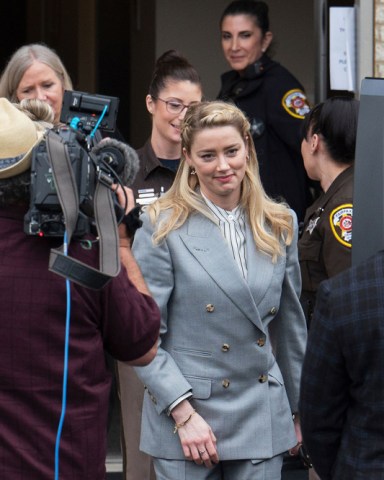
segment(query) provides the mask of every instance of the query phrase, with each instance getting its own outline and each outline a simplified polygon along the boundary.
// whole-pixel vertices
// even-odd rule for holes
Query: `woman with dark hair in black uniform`
[[[221,90],[219,94],[220,99],[234,102],[249,118],[259,163],[261,179],[265,190],[272,198],[285,200],[296,213],[299,220],[303,220],[305,211],[312,201],[310,190],[310,182],[306,174],[300,152],[300,132],[302,120],[310,108],[302,85],[288,70],[267,55],[274,36],[269,29],[268,5],[262,1],[246,0],[235,0],[225,9],[220,20],[221,39],[223,54],[232,69],[221,76]]]
[[[319,181],[323,192],[315,202],[307,209],[299,245],[299,255],[302,278],[302,301],[308,323],[310,322],[315,302],[317,290],[321,282],[337,274],[351,266],[354,166],[359,101],[348,97],[332,97],[314,107],[307,116],[303,125],[302,146],[302,154],[306,171],[311,179]]]
[[[198,73],[185,57],[175,50],[169,50],[160,56],[156,63],[146,100],[146,107],[152,119],[152,128],[151,135],[143,147],[138,150],[140,161],[140,169],[132,186],[137,204],[144,205],[152,202],[163,193],[168,190],[172,183],[180,161],[181,151],[180,125],[185,115],[187,107],[191,104],[200,102],[202,98],[202,87],[200,78]]]

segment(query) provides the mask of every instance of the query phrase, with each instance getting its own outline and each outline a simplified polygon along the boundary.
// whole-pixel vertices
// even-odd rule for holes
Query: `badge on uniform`
[[[302,90],[298,89],[294,89],[287,92],[283,97],[282,101],[282,105],[287,112],[292,116],[300,119],[304,119],[305,115],[310,111],[310,107],[307,99],[305,94]]]
[[[251,128],[251,133],[254,138],[259,138],[264,134],[265,130],[265,123],[259,118],[253,118],[250,124]]]
[[[138,196],[135,200],[137,205],[139,205],[144,206],[152,203],[160,197],[164,192],[164,187],[161,187],[161,191],[160,194],[156,193],[155,192],[154,188],[149,188],[139,189],[138,192]]]
[[[343,204],[334,209],[330,214],[330,223],[331,229],[337,241],[347,247],[352,248],[352,228],[353,206],[352,204]]]
[[[309,232],[310,236],[312,234],[320,218],[321,217],[317,217],[314,219],[310,219],[307,227],[305,231],[308,232]]]

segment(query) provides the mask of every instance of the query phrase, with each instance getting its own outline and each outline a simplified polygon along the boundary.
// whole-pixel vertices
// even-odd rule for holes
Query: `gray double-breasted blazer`
[[[306,324],[299,300],[301,283],[297,252],[297,225],[291,246],[285,248],[286,254],[273,263],[270,257],[257,250],[249,226],[246,231],[247,281],[242,275],[218,226],[212,221],[199,213],[191,216],[182,227],[171,232],[164,242],[154,247],[152,240],[153,227],[145,214],[143,227],[136,232],[133,251],[152,294],[161,309],[160,343],[157,355],[148,366],[134,369],[146,386],[142,422],[141,449],[154,457],[173,459],[185,459],[178,436],[173,433],[174,421],[167,414],[167,407],[184,393],[193,391],[192,403],[200,415],[208,422],[216,436],[220,459],[265,459],[285,451],[296,444],[292,413],[297,410],[301,369],[306,341]]]

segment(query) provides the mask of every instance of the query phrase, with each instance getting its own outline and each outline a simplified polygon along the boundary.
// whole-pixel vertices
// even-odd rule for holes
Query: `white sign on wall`
[[[330,86],[331,90],[340,90],[355,91],[356,81],[356,50],[355,46],[356,42],[355,35],[355,11],[354,7],[330,7],[330,14],[329,18],[330,22]]]

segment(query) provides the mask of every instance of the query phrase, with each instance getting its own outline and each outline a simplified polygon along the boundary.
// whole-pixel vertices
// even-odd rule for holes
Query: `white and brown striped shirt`
[[[246,229],[245,214],[243,208],[239,205],[231,211],[226,210],[218,206],[202,195],[207,205],[218,220],[221,231],[227,242],[233,256],[244,278],[247,279],[246,239]]]

